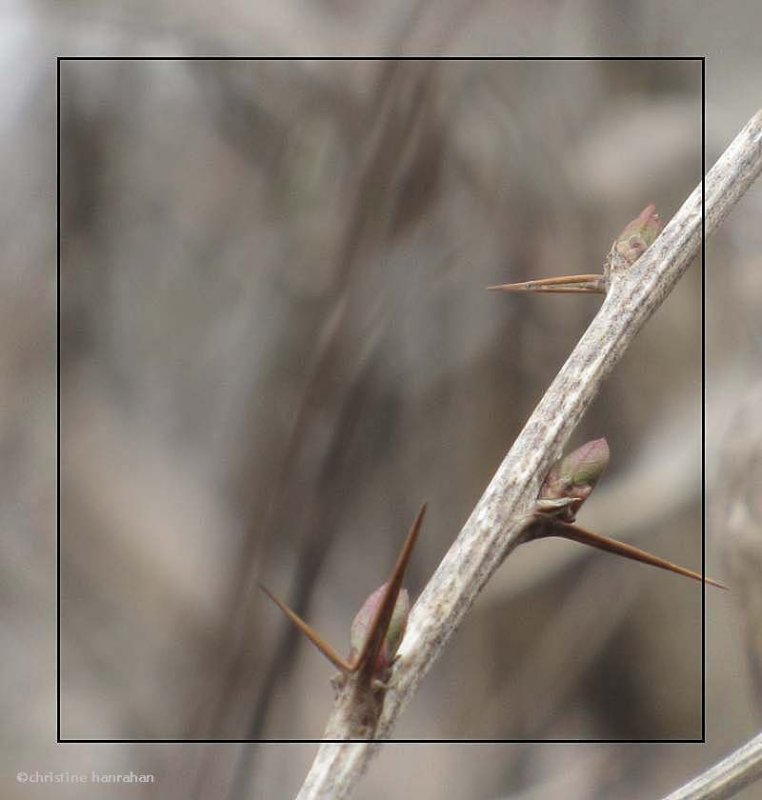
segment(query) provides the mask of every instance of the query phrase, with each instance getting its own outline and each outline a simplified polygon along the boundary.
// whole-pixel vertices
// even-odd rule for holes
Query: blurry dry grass
[[[293,62],[66,62],[62,64],[61,443],[62,733],[63,737],[212,738],[318,737],[331,702],[329,670],[252,588],[260,576],[332,641],[345,641],[355,608],[387,572],[413,511],[425,497],[431,509],[408,580],[416,594],[595,308],[589,298],[495,298],[482,290],[489,283],[598,268],[616,231],[651,199],[667,217],[700,177],[700,72],[694,63]],[[556,542],[541,542],[516,552],[434,671],[397,729],[399,738],[679,738],[700,736],[700,594],[690,583]],[[636,343],[579,431],[579,439],[608,436],[613,466],[580,522],[613,536],[634,535],[643,546],[694,568],[700,566],[700,274],[696,266]],[[46,279],[33,271],[4,293],[2,380],[21,389],[3,421],[6,448],[18,447],[29,466],[47,445],[50,428],[18,427],[9,417],[45,415],[24,399],[40,380],[40,317],[34,311]],[[418,776],[419,796],[487,796],[544,783],[577,759],[569,748],[494,747],[475,753],[460,777],[449,747],[430,755],[435,767]],[[141,749],[141,769],[164,774],[161,797],[222,796],[229,788],[239,749]],[[589,755],[575,797],[621,797],[648,758],[651,787],[685,775],[663,750],[613,748]],[[256,764],[241,762],[257,796],[285,795],[299,783],[313,748],[256,748]],[[23,533],[12,540],[2,584],[31,598],[50,577],[34,570],[34,546]],[[744,661],[711,662],[709,679],[735,687],[724,713],[741,722],[721,729],[729,742],[748,721]],[[31,465],[14,474],[33,508],[8,509],[10,525],[51,515]],[[366,783],[368,797],[383,793],[386,760],[412,775],[415,753],[385,752]],[[737,236],[713,245],[743,273],[749,245]],[[135,752],[114,751],[112,768],[136,769]],[[18,634],[30,652],[41,652],[38,627]],[[24,715],[32,732],[49,723],[43,707]],[[727,342],[741,323],[733,317],[721,333]],[[732,631],[720,635],[725,649],[736,647]],[[724,282],[717,303],[731,302]],[[22,717],[11,699],[7,716]]]
[[[759,578],[762,574],[762,420],[759,415],[762,404],[762,384],[757,384],[744,397],[727,430],[717,472],[718,491],[714,506],[716,528],[722,536],[729,578],[734,588],[734,598],[740,623],[743,629],[750,664],[754,703],[760,722],[762,722],[762,582]]]

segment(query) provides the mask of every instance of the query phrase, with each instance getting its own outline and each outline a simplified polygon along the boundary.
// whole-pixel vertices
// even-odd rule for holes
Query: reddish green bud
[[[609,458],[609,449],[605,437],[586,443],[555,463],[546,477],[539,494],[539,509],[554,514],[571,523],[580,507],[590,494],[607,466]],[[567,499],[571,501],[565,505],[551,502]]]
[[[606,438],[601,438],[596,440],[589,441],[555,463],[549,472],[540,493],[540,497],[552,499],[578,495],[569,493],[573,490],[579,490],[586,487],[591,491],[600,478],[608,463],[610,453]]]
[[[629,223],[615,241],[612,248],[612,253],[620,257],[628,264],[633,264],[657,238],[662,229],[663,225],[654,204],[649,204],[638,217]]]
[[[390,667],[405,633],[410,606],[409,594],[405,589],[401,589],[398,595],[387,631],[374,668],[374,674],[381,674]],[[350,637],[351,650],[350,659],[355,658],[362,650],[385,593],[388,583],[384,583],[368,597],[355,617],[351,626]]]

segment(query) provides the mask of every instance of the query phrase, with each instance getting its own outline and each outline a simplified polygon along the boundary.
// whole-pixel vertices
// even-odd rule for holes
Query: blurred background
[[[452,542],[508,448],[597,309],[600,298],[495,295],[485,285],[546,275],[598,271],[616,233],[651,200],[667,221],[701,178],[701,64],[696,61],[65,61],[60,63],[60,382],[61,737],[72,739],[317,739],[332,705],[331,668],[255,587],[263,581],[345,653],[351,619],[367,594],[385,579],[421,500],[430,508],[406,584],[415,598]],[[2,430],[8,461],[3,586],[7,597],[3,747],[9,797],[48,796],[51,787],[16,784],[17,770],[155,773],[155,786],[112,789],[114,796],[268,798],[294,795],[315,752],[309,745],[55,745],[54,556],[49,532],[54,513],[52,190],[54,183],[54,53],[168,55],[310,52],[518,52],[539,50],[531,30],[550,21],[550,52],[705,52],[713,17],[697,14],[688,32],[643,1],[616,16],[594,2],[578,17],[572,3],[523,5],[512,14],[489,4],[370,8],[325,4],[284,6],[263,15],[229,2],[233,33],[199,7],[181,21],[166,2],[140,18],[116,4],[108,15],[85,3],[61,7],[19,2],[6,11],[6,53],[25,67],[6,74],[5,148],[16,148],[3,205],[7,237],[1,373],[8,389]],[[516,550],[495,576],[400,720],[398,739],[673,740],[702,738],[701,588],[693,582],[551,539]],[[366,777],[357,796],[386,797],[400,781],[421,797],[652,797],[664,793],[745,740],[759,727],[755,537],[759,424],[748,391],[759,377],[759,187],[747,195],[708,248],[707,379],[708,573],[740,589],[707,592],[707,745],[388,745]],[[605,434],[613,451],[609,470],[580,516],[581,525],[701,569],[702,279],[697,262],[635,342],[587,415],[570,446]],[[708,167],[759,105],[759,95],[709,62],[706,157]],[[103,796],[103,786],[61,786],[59,796]]]

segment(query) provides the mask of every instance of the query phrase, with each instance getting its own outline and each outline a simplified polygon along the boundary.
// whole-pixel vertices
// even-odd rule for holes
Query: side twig
[[[354,715],[344,706],[350,695],[341,695],[329,720],[319,751],[297,799],[346,798],[362,775],[380,739],[389,738],[395,721],[491,575],[521,540],[543,479],[598,391],[603,380],[615,366],[636,334],[669,294],[700,249],[702,234],[702,188],[699,184],[641,259],[610,282],[604,303],[511,448],[453,544],[412,610],[373,741],[349,742],[359,737],[351,722]],[[762,169],[762,110],[755,115],[706,176],[706,234],[711,236]]]
[[[734,796],[745,787],[762,778],[762,732],[720,762],[668,796],[663,800],[723,800]]]

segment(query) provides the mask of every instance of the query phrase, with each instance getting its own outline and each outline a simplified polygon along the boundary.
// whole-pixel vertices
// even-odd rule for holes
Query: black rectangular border
[[[701,255],[701,438],[702,449],[701,470],[701,575],[706,576],[706,355],[705,204],[706,146],[706,56],[440,56],[166,56],[57,56],[56,61],[56,431],[56,726],[56,744],[302,744],[341,743],[354,740],[299,739],[74,739],[61,737],[61,624],[60,601],[61,574],[60,535],[60,422],[61,278],[60,274],[61,230],[61,61],[301,61],[305,60],[360,61],[662,61],[697,61],[701,63],[701,184],[702,188]],[[702,581],[701,610],[701,684],[702,690],[701,737],[696,739],[391,739],[380,744],[706,744],[706,584]]]

